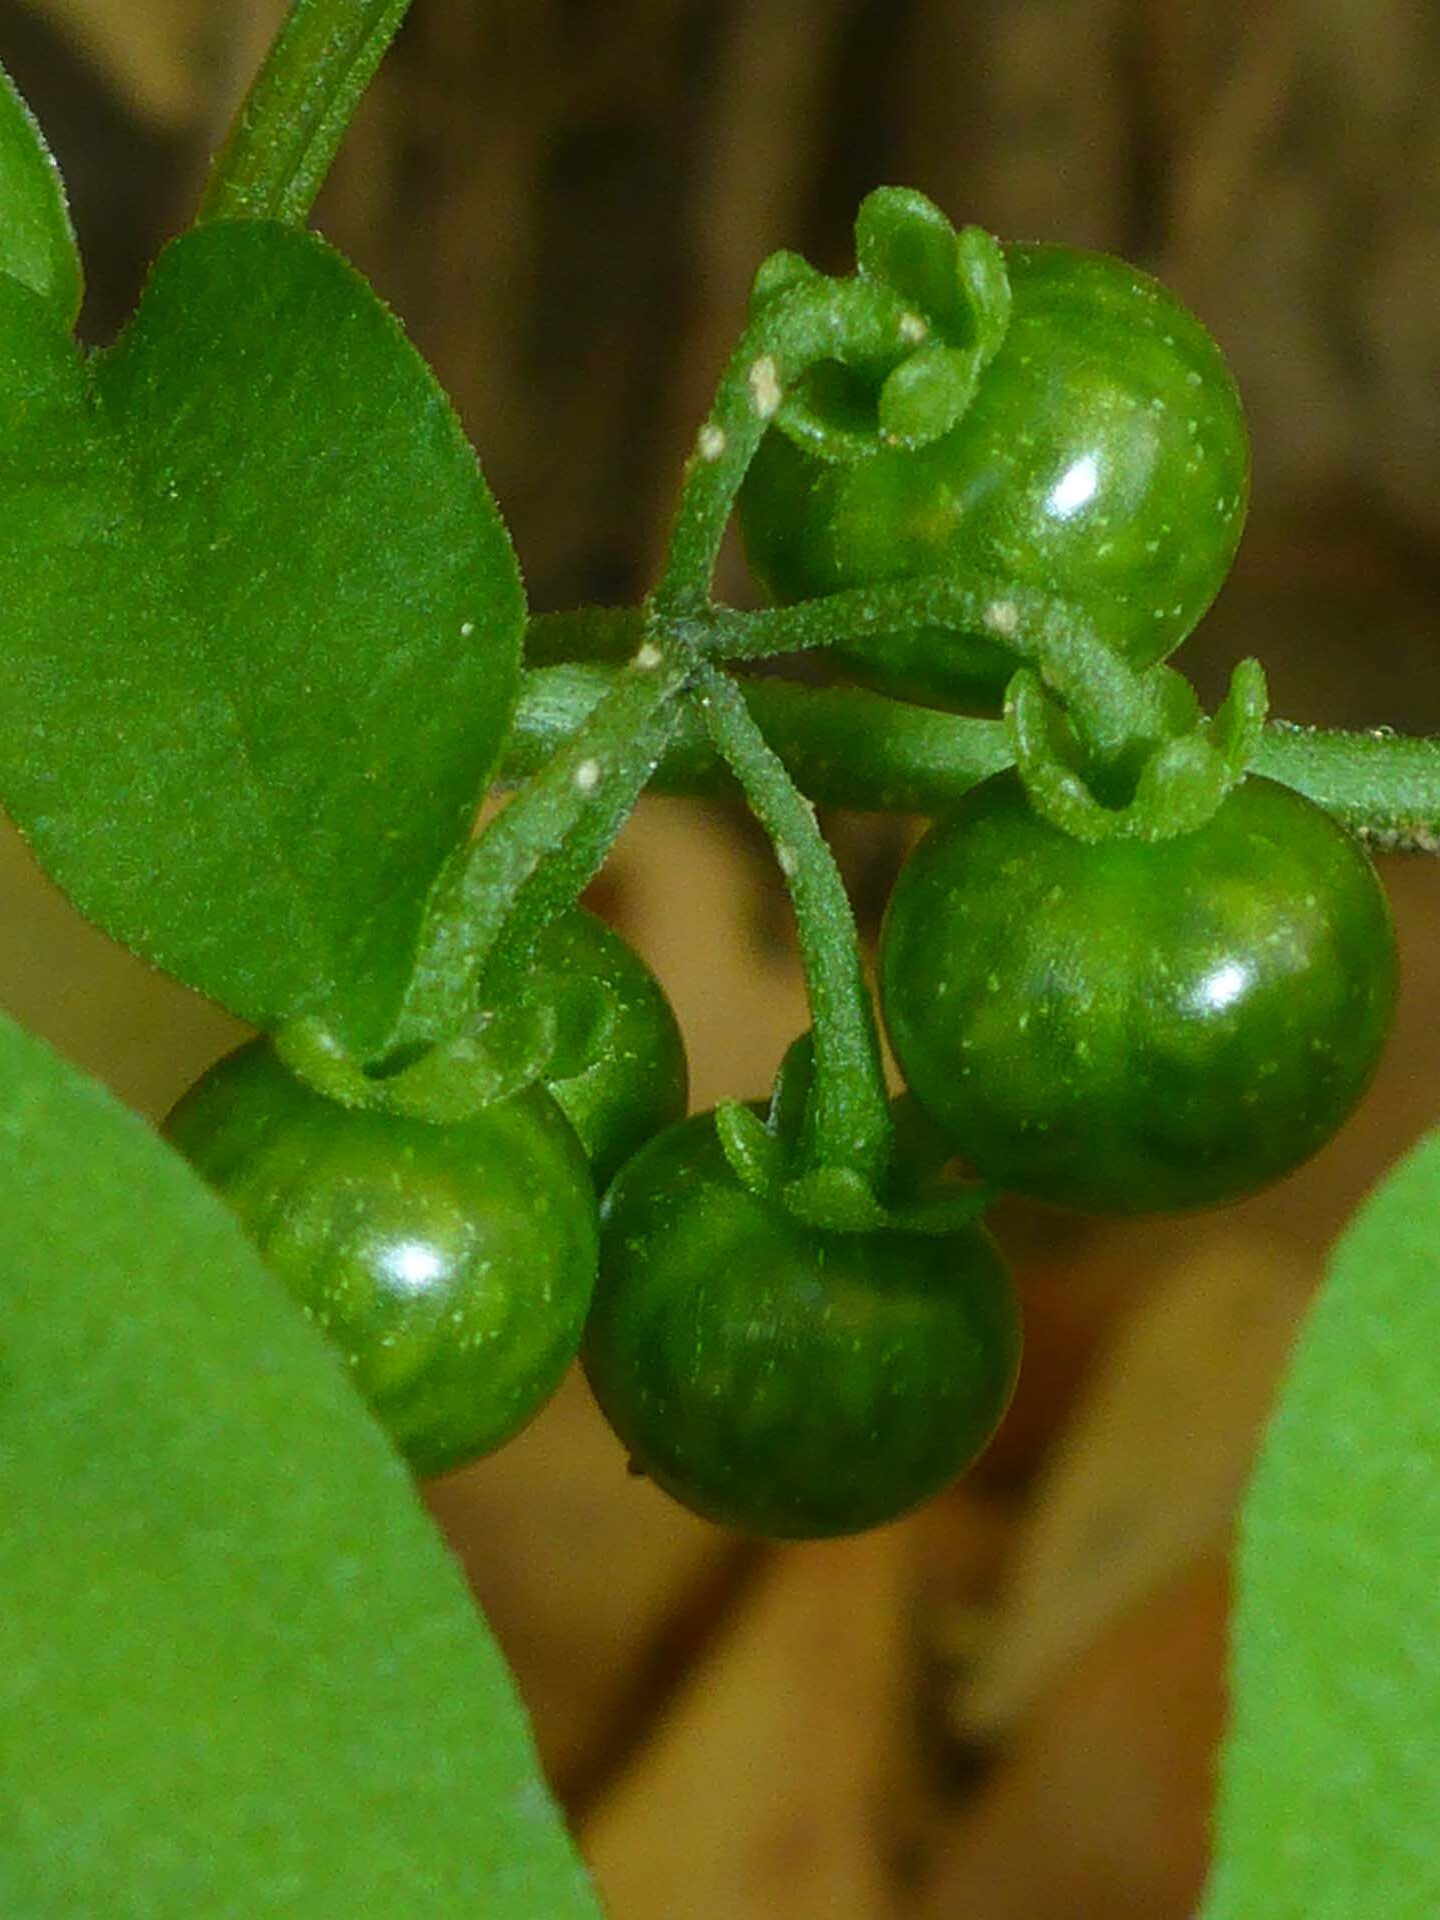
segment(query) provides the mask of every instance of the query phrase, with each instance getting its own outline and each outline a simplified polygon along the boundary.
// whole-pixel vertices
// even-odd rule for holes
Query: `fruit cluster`
[[[1225,1203],[1283,1174],[1324,1144],[1360,1099],[1385,1041],[1396,990],[1395,947],[1384,895],[1361,845],[1307,798],[1243,771],[1212,791],[1186,830],[1086,832],[1045,804],[1021,757],[932,827],[901,873],[881,933],[882,1017],[914,1104],[896,1112],[870,1184],[827,1165],[807,1133],[813,1061],[789,1062],[767,1116],[733,1107],[686,1118],[684,1048],[661,988],[618,936],[578,909],[551,921],[530,955],[532,998],[570,999],[539,1078],[451,1123],[333,1100],[297,1079],[263,1040],[220,1064],[171,1115],[169,1136],[232,1205],[275,1272],[329,1337],[416,1471],[440,1473],[502,1443],[545,1402],[578,1348],[596,1398],[637,1467],[684,1503],[722,1523],[783,1537],[838,1534],[880,1523],[924,1501],[976,1458],[1004,1412],[1019,1364],[1019,1315],[1007,1270],[977,1215],[1000,1189],[1082,1211],[1127,1214]],[[767,423],[739,497],[740,526],[756,573],[779,605],[917,579],[1001,582],[972,623],[911,621],[884,657],[885,685],[928,700],[992,706],[1026,658],[1012,643],[1019,599],[1038,593],[1077,611],[1105,659],[1153,680],[1219,591],[1239,540],[1249,482],[1245,423],[1219,351],[1196,320],[1149,278],[1117,260],[1048,247],[990,250],[963,239],[970,302],[901,315],[919,347],[907,362],[821,359],[780,393],[773,361],[751,367],[754,404]],[[1118,820],[1177,729],[1095,743],[1079,725],[1064,746]],[[872,233],[867,271],[926,294],[926,277]],[[757,313],[808,283],[785,256],[757,293]],[[719,458],[726,436],[712,425],[697,457]],[[874,648],[851,657],[853,672],[875,677]]]

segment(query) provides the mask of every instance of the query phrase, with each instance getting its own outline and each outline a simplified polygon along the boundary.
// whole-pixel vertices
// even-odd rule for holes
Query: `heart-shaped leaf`
[[[506,731],[518,680],[524,602],[510,545],[461,427],[433,377],[369,287],[316,236],[258,222],[209,225],[163,253],[132,325],[113,350],[85,363],[35,294],[0,281],[0,791],[45,868],[87,914],[138,952],[262,1027],[315,1010],[360,1053],[381,1045],[407,976],[427,892],[443,859],[463,840]]]
[[[81,266],[60,176],[33,115],[6,73],[0,67],[0,269],[40,295],[64,326],[72,325],[79,308],[82,289]]]
[[[1304,1332],[1247,1497],[1242,1521],[1233,1663],[1233,1722],[1223,1760],[1216,1868],[1205,1913],[1208,1920],[1432,1920],[1440,1908],[1440,1352],[1440,1134],[1431,1134],[1371,1199],[1344,1237]]]
[[[6,1224],[0,1259],[0,1910],[11,1920],[457,1920],[597,1920],[597,1910],[545,1792],[509,1677],[403,1471],[319,1336],[266,1273],[223,1208],[139,1120],[7,1022],[0,1022],[0,1197]]]

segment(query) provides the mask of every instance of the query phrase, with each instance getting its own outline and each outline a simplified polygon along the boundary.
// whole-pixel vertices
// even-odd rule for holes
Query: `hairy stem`
[[[405,1050],[460,1035],[488,1003],[502,1004],[540,931],[570,906],[600,866],[654,771],[680,713],[679,695],[694,666],[680,649],[645,643],[629,666],[611,675],[599,698],[494,819],[461,852],[436,882],[409,987],[391,1042],[391,1050]]]
[[[904,680],[910,637],[918,630],[939,629],[989,638],[1038,671],[1046,685],[1062,695],[1091,747],[1104,759],[1155,728],[1156,681],[1137,671],[1093,635],[1079,610],[1060,600],[1027,589],[933,575],[845,590],[790,606],[747,612],[713,604],[678,622],[688,643],[715,660],[754,661],[813,650],[836,649],[878,676]],[[526,655],[535,665],[610,660],[636,610],[587,608],[532,620]]]
[[[720,380],[710,414],[701,427],[685,471],[680,504],[672,528],[664,571],[653,596],[654,607],[663,617],[699,613],[707,606],[717,556],[741,483],[765,431],[796,382],[821,360],[855,363],[902,357],[907,349],[906,312],[897,298],[885,289],[860,281],[829,281],[817,275],[767,304],[746,330]]]
[[[298,225],[305,219],[330,168],[354,110],[407,11],[411,0],[295,0],[251,87],[214,162],[197,214],[197,222],[239,218],[274,219]]]
[[[942,814],[976,783],[1012,763],[1003,722],[946,714],[873,693],[844,688],[814,688],[779,679],[753,678],[742,682],[744,702],[801,791],[821,804],[867,811]],[[1266,725],[1254,770],[1296,788],[1380,848],[1409,851],[1440,852],[1440,739],[1309,729],[1278,721]],[[505,779],[523,779],[541,766],[601,699],[613,681],[613,669],[568,664],[527,673],[505,762]],[[697,714],[681,718],[652,782],[655,791],[700,795],[722,792],[734,784]]]
[[[873,1011],[861,968],[852,909],[832,853],[816,823],[813,806],[799,793],[760,730],[735,683],[721,671],[707,666],[698,678],[696,702],[708,732],[739,781],[752,812],[770,837],[794,904],[812,1013],[814,1076],[802,1131],[803,1170],[840,1166],[878,1182],[888,1167],[892,1130]]]

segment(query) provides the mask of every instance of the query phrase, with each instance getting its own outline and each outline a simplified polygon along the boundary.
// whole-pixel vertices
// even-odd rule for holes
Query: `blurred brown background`
[[[323,199],[318,222],[394,303],[462,408],[515,536],[537,608],[637,597],[652,569],[680,461],[762,255],[782,243],[843,268],[855,202],[873,184],[903,181],[1010,238],[1058,238],[1126,253],[1163,274],[1220,337],[1240,377],[1255,432],[1255,502],[1239,568],[1185,659],[1209,698],[1240,654],[1262,655],[1283,716],[1440,732],[1440,494],[1433,481],[1440,417],[1440,10],[1407,0],[788,0],[418,0]],[[1022,1275],[1032,1333],[1018,1407],[982,1472],[917,1519],[854,1542],[783,1550],[727,1539],[636,1482],[576,1384],[505,1454],[431,1493],[514,1662],[550,1773],[619,1920],[1186,1920],[1201,1884],[1212,1750],[1221,1720],[1226,1538],[1258,1424],[1329,1240],[1377,1172],[1439,1114],[1440,869],[1392,860],[1386,867],[1408,964],[1400,1031],[1378,1088],[1344,1136],[1291,1182],[1222,1216],[1104,1229],[1013,1208],[1000,1224]],[[70,181],[91,281],[85,328],[102,340],[120,323],[159,241],[187,218],[208,153],[281,8],[273,0],[0,0],[0,54],[42,117]],[[650,956],[675,997],[691,1044],[696,1103],[761,1089],[804,1012],[779,886],[743,828],[678,801],[645,804],[595,898]],[[8,838],[0,842],[10,933],[0,944],[0,1000],[153,1115],[234,1035],[224,1016],[145,971],[77,921]],[[875,912],[905,838],[896,822],[831,821],[863,911]],[[732,554],[724,591],[750,592]]]

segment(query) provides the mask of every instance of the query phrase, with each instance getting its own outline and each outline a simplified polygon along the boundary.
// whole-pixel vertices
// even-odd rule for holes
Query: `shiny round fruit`
[[[1291,789],[1251,775],[1203,828],[1170,840],[1081,843],[1036,815],[1016,774],[1007,771],[979,785],[920,845],[898,878],[881,938],[881,997],[890,1037],[907,1083],[961,1153],[985,1179],[1039,1199],[1098,1214],[1164,1211],[1231,1201],[1283,1175],[1325,1144],[1352,1110],[1372,1077],[1390,1028],[1397,988],[1396,946],[1384,892],[1362,847],[1327,814]]]
[[[492,1450],[516,1433],[552,1395],[575,1353],[592,1292],[597,1252],[597,1211],[589,1169],[575,1134],[549,1095],[532,1088],[458,1123],[438,1124],[333,1104],[295,1078],[261,1040],[220,1061],[182,1100],[165,1124],[168,1137],[233,1211],[266,1263],[342,1356],[359,1391],[419,1475],[439,1474]]]
[[[582,1353],[587,1378],[606,1417],[640,1469],[691,1510],[736,1529],[781,1538],[844,1535],[891,1520],[931,1497],[971,1464],[993,1434],[1013,1390],[1020,1345],[1018,1310],[1006,1267],[979,1227],[944,1236],[894,1232],[828,1234],[808,1227],[737,1181],[706,1112],[658,1136],[622,1171],[603,1204],[601,1272]]]
[[[887,641],[883,678],[935,698],[994,704],[1018,662],[1005,643],[1007,582],[1072,602],[1099,636],[1139,667],[1164,659],[1194,628],[1228,574],[1243,525],[1250,481],[1248,440],[1239,397],[1219,349],[1196,318],[1151,277],[1110,256],[1037,245],[1005,249],[1014,300],[1008,331],[965,414],[947,435],[921,449],[889,448],[848,464],[828,463],[775,430],[765,435],[738,503],[746,551],[759,578],[780,603],[927,573],[998,585],[987,619],[972,635],[925,629]]]

